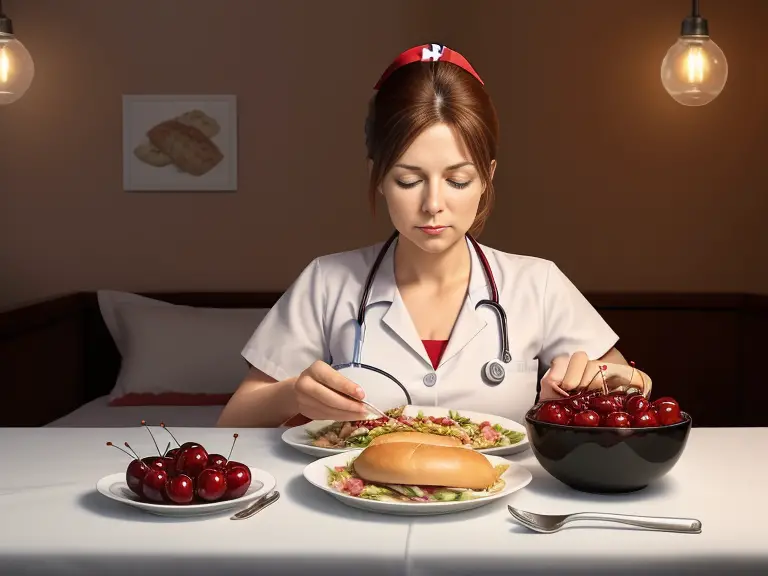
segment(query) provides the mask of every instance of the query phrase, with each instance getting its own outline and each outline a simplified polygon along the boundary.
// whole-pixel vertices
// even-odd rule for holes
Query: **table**
[[[412,576],[438,574],[442,576],[571,574],[625,576],[636,574],[646,576],[698,574],[734,575],[741,574],[768,574],[768,428],[741,428],[715,429],[695,428],[691,432],[685,451],[676,465],[660,482],[634,494],[620,495],[588,495],[571,490],[549,476],[538,464],[530,451],[508,458],[529,467],[534,478],[527,488],[484,510],[469,511],[460,518],[434,517],[414,523],[409,539],[408,574]],[[516,524],[506,510],[507,505],[540,513],[564,514],[581,511],[606,511],[629,514],[692,517],[702,521],[702,533],[693,535],[655,532],[616,525],[578,524],[554,534],[533,533]]]
[[[281,499],[252,518],[237,522],[229,520],[231,513],[206,519],[182,520],[152,515],[108,499],[94,490],[97,479],[124,470],[130,459],[104,443],[109,440],[120,446],[126,440],[143,457],[158,453],[147,431],[138,426],[134,428],[0,428],[0,574],[25,575],[31,574],[136,576],[147,573],[156,576],[320,575],[401,576],[405,569],[409,519],[375,515],[348,507],[308,484],[301,471],[313,459],[283,444],[278,429],[240,429],[232,458],[270,472],[276,479]],[[228,454],[234,430],[210,428],[172,428],[179,442],[196,441],[208,449]],[[167,434],[158,427],[161,449],[167,442]],[[9,495],[26,485],[34,489]]]
[[[231,522],[228,514],[202,520],[181,520],[153,516],[110,500],[95,492],[95,481],[106,475],[123,470],[129,459],[104,443],[109,439],[119,445],[126,440],[144,456],[155,450],[147,431],[137,428],[0,429],[0,574],[131,574],[137,573],[232,576],[242,574],[287,575],[388,575],[597,574],[768,574],[768,502],[764,494],[768,476],[768,429],[694,429],[680,462],[662,482],[634,495],[592,496],[575,492],[557,483],[540,468],[530,452],[508,457],[530,468],[535,478],[525,490],[485,507],[455,515],[417,518],[385,516],[353,509],[320,492],[303,479],[302,470],[313,459],[282,444],[279,430],[242,429],[232,457],[273,473],[284,497],[249,521]],[[593,510],[697,517],[704,523],[702,535],[685,535],[651,532],[613,526],[610,530],[592,524],[587,528],[575,526],[550,536],[531,533],[515,524],[505,509],[508,503],[542,513]],[[181,442],[193,440],[227,455],[234,430],[178,428],[173,430]]]

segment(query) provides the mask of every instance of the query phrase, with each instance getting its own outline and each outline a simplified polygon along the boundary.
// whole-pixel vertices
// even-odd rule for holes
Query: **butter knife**
[[[252,504],[234,515],[229,519],[234,520],[240,520],[249,518],[270,505],[279,499],[280,493],[276,490],[269,493]]]

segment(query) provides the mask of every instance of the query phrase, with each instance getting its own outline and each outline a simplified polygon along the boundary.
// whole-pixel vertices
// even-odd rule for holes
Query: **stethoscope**
[[[498,315],[501,334],[502,350],[500,358],[492,358],[483,365],[481,376],[488,385],[495,386],[503,382],[506,374],[504,364],[511,362],[511,355],[509,349],[508,329],[506,313],[499,302],[497,286],[490,266],[480,246],[471,235],[466,234],[480,261],[490,288],[491,298],[482,300],[476,304],[475,309],[485,305],[494,309]],[[378,254],[369,272],[360,301],[355,326],[355,335],[353,359],[352,363],[336,367],[337,369],[353,367],[371,370],[389,378],[400,387],[405,394],[410,405],[411,397],[407,390],[398,380],[388,373],[378,368],[361,363],[362,343],[362,334],[365,321],[366,309],[372,284],[383,260],[390,247],[400,234],[396,231],[384,244]]]

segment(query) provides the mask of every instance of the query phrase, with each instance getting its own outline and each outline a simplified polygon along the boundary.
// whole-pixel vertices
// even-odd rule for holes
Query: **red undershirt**
[[[423,344],[432,363],[433,368],[437,369],[448,342],[447,340],[422,340]]]
[[[448,342],[447,340],[423,340],[422,342],[429,357],[432,363],[433,368],[437,369],[438,365],[447,346]],[[282,425],[291,427],[304,424],[310,421],[309,419],[304,416],[299,414],[291,418]]]

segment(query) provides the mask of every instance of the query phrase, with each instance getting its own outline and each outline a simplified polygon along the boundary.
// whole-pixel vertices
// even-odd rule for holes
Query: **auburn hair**
[[[495,193],[490,168],[492,161],[496,159],[499,130],[496,111],[482,84],[469,73],[455,64],[437,61],[412,63],[399,68],[386,79],[370,102],[365,127],[367,154],[372,163],[369,186],[371,208],[375,211],[377,192],[386,175],[417,137],[426,129],[438,123],[448,124],[463,142],[477,170],[484,189],[475,220],[469,231],[474,237],[480,234],[490,213]]]

